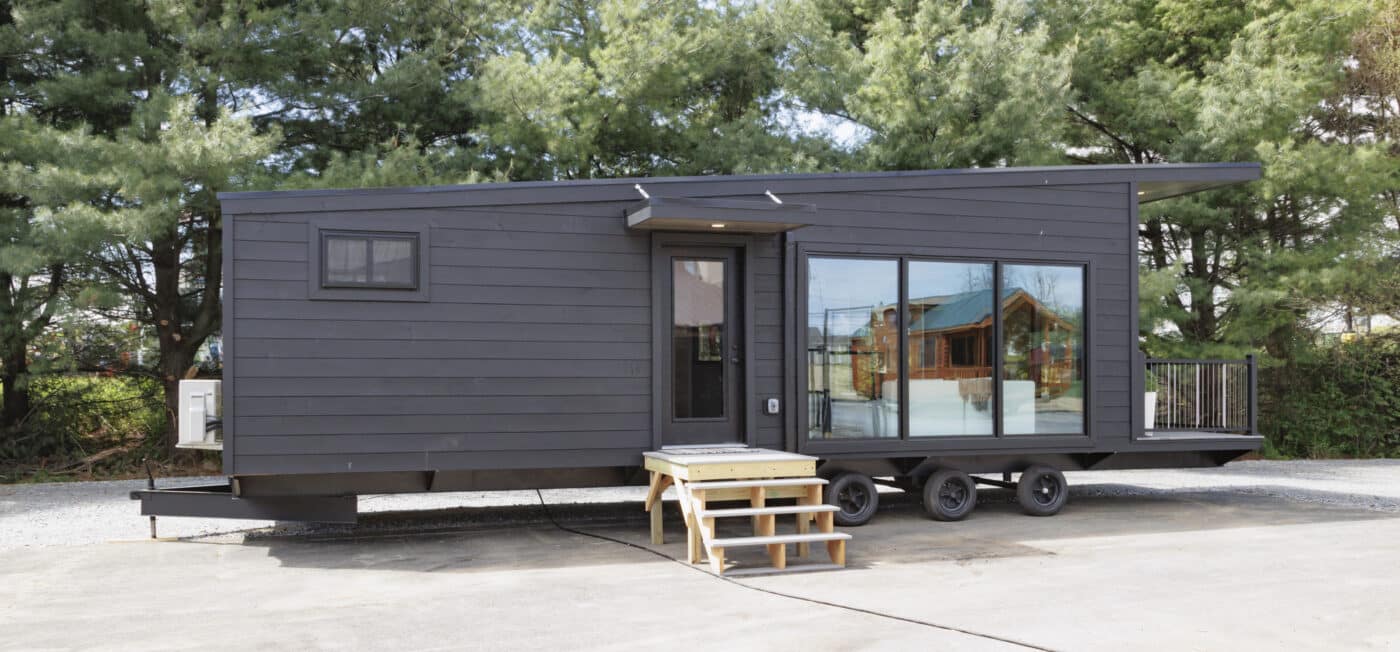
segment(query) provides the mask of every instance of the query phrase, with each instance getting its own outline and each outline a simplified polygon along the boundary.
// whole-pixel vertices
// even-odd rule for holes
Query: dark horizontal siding
[[[523,457],[519,448],[493,451],[420,451],[389,453],[330,453],[303,455],[238,455],[238,472],[242,474],[291,474],[375,471],[420,471],[426,469],[446,469],[469,470],[531,468],[573,468],[639,465],[641,461],[641,450],[634,446],[613,449],[590,448],[551,450],[535,450]]]
[[[497,322],[550,323],[558,325],[563,332],[571,324],[650,324],[649,309],[644,307],[561,306],[532,304],[490,304],[472,305],[444,303],[392,304],[372,302],[360,302],[235,299],[235,310],[239,320],[270,319],[295,319],[404,322],[408,321],[471,322]]]
[[[1088,192],[1072,188],[1000,188],[993,194],[984,189],[950,188],[931,190],[906,190],[879,193],[886,196],[1001,203],[1020,203],[1042,206],[1046,205],[1105,208],[1119,210],[1123,208],[1123,187],[1117,186],[1113,192]]]
[[[391,454],[409,451],[444,452],[467,450],[483,452],[533,450],[550,451],[573,447],[595,448],[605,441],[613,448],[648,449],[651,441],[649,430],[607,432],[599,431],[580,432],[576,431],[559,432],[442,434],[428,433],[397,433],[390,435],[373,434],[369,435],[339,433],[327,435],[301,435],[293,437],[251,436],[240,441],[244,453],[251,455],[316,455],[335,450],[343,451],[347,454]]]
[[[318,470],[424,470],[438,468],[492,468],[502,452],[525,450],[548,458],[548,451],[639,450],[650,444],[650,237],[626,231],[619,204],[607,207],[562,205],[535,209],[525,206],[349,214],[238,216],[233,219],[235,339],[227,349],[237,371],[233,421],[238,472],[314,472]],[[413,228],[428,227],[430,303],[308,301],[308,247],[311,219],[345,228],[383,229],[387,218]],[[453,452],[481,454],[474,458],[443,457]],[[574,465],[590,457],[572,455]]]
[[[370,359],[485,360],[490,359],[559,361],[562,367],[574,361],[615,360],[648,360],[650,356],[645,347],[633,342],[588,342],[586,347],[575,341],[417,340],[411,339],[373,339],[351,340],[321,339],[265,339],[245,338],[240,340],[239,359],[267,358],[272,359],[299,358]]]
[[[559,412],[504,415],[493,414],[471,415],[405,413],[385,415],[324,416],[314,415],[266,417],[238,416],[236,422],[240,439],[261,436],[332,435],[343,434],[390,434],[402,432],[431,433],[522,433],[568,431],[581,433],[591,431],[649,430],[649,414],[644,412],[630,413],[565,413]]]
[[[416,341],[476,341],[547,342],[559,337],[560,326],[552,323],[419,321],[399,324],[390,334],[379,321],[349,321],[325,319],[267,319],[247,320],[240,324],[239,338],[262,339],[338,340],[384,339],[386,335]],[[647,343],[650,337],[649,324],[572,324],[568,326],[568,340],[575,343],[610,342]]]
[[[555,412],[578,413],[629,413],[650,411],[649,396],[645,394],[629,395],[609,394],[605,395],[514,396],[477,397],[456,395],[438,396],[406,395],[338,396],[311,396],[239,397],[235,403],[235,413],[270,416],[354,416],[393,415],[407,413],[449,415],[492,415],[545,414]]]
[[[292,375],[243,381],[241,371],[236,397],[314,396],[319,397],[416,396],[492,397],[503,396],[580,396],[651,395],[650,377],[594,378],[576,376],[563,378],[502,378],[472,375],[470,370],[463,370],[466,375],[455,377],[421,378],[347,377],[333,378],[296,376]]]
[[[551,360],[481,359],[459,362],[448,360],[345,358],[338,359],[293,357],[267,358],[236,354],[240,379],[281,378],[287,375],[308,378],[331,378],[369,376],[388,378],[453,378],[469,376],[492,378],[646,378],[649,373],[649,363],[636,360],[590,360],[573,364]]]
[[[432,264],[439,265],[478,267],[510,267],[543,268],[557,270],[616,271],[632,271],[646,273],[650,266],[649,255],[566,251],[534,252],[515,250],[498,250],[478,248],[450,248],[435,247],[432,251]]]

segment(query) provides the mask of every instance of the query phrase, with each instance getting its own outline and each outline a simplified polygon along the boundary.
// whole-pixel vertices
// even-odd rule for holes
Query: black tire
[[[840,510],[834,513],[835,524],[848,527],[864,525],[871,520],[878,508],[879,497],[877,487],[871,478],[863,474],[854,472],[842,472],[831,478],[826,486],[824,499],[827,504],[838,506]]]
[[[975,482],[966,473],[953,469],[941,469],[932,474],[925,483],[922,493],[924,510],[932,519],[940,521],[958,521],[966,517],[975,507],[977,498]]]
[[[1068,500],[1068,486],[1063,474],[1055,468],[1044,465],[1033,465],[1022,472],[1016,487],[1017,500],[1025,513],[1034,516],[1051,516],[1060,512]]]

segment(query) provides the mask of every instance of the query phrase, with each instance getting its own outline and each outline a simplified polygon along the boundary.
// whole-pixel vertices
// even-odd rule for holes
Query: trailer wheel
[[[871,478],[863,474],[854,472],[842,472],[831,478],[826,487],[824,499],[826,503],[841,508],[833,514],[835,523],[842,526],[859,526],[869,522],[877,510],[879,499],[877,487]]]
[[[1052,467],[1044,465],[1033,465],[1022,472],[1016,487],[1017,500],[1025,513],[1035,516],[1051,516],[1058,513],[1066,503],[1068,498],[1068,489],[1066,480],[1060,471]]]
[[[923,487],[923,505],[926,512],[932,519],[940,521],[955,521],[962,520],[975,508],[977,497],[975,483],[966,473],[953,469],[941,469],[932,474]]]

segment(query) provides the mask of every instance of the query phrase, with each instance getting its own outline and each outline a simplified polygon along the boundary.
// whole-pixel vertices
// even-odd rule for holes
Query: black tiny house
[[[1186,164],[562,181],[397,189],[224,193],[223,462],[237,506],[143,493],[145,513],[320,518],[353,518],[353,495],[366,493],[611,485],[642,482],[642,453],[671,446],[730,443],[820,457],[822,474],[849,471],[915,485],[937,467],[972,473],[1014,473],[1036,463],[1076,469],[1219,465],[1260,447],[1253,420],[1253,361],[1143,361],[1137,341],[1137,212],[1142,202],[1258,179],[1258,164]]]

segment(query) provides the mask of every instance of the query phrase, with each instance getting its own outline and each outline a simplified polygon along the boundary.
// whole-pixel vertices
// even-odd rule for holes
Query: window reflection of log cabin
[[[954,294],[910,299],[909,356],[910,379],[979,380],[984,382],[961,384],[962,397],[984,405],[991,390],[988,380],[993,376],[994,328],[989,289]],[[1009,325],[1036,326],[1035,330],[1005,328],[1011,351],[1029,351],[1029,379],[1037,382],[1037,394],[1056,396],[1067,390],[1075,376],[1076,356],[1073,334],[1079,329],[1069,320],[1062,317],[1021,288],[1007,288],[1003,294],[1003,321]],[[898,380],[898,367],[890,365],[898,341],[896,306],[884,306],[875,311],[880,317],[855,332],[850,341],[852,382],[859,396],[876,399],[886,381]]]

